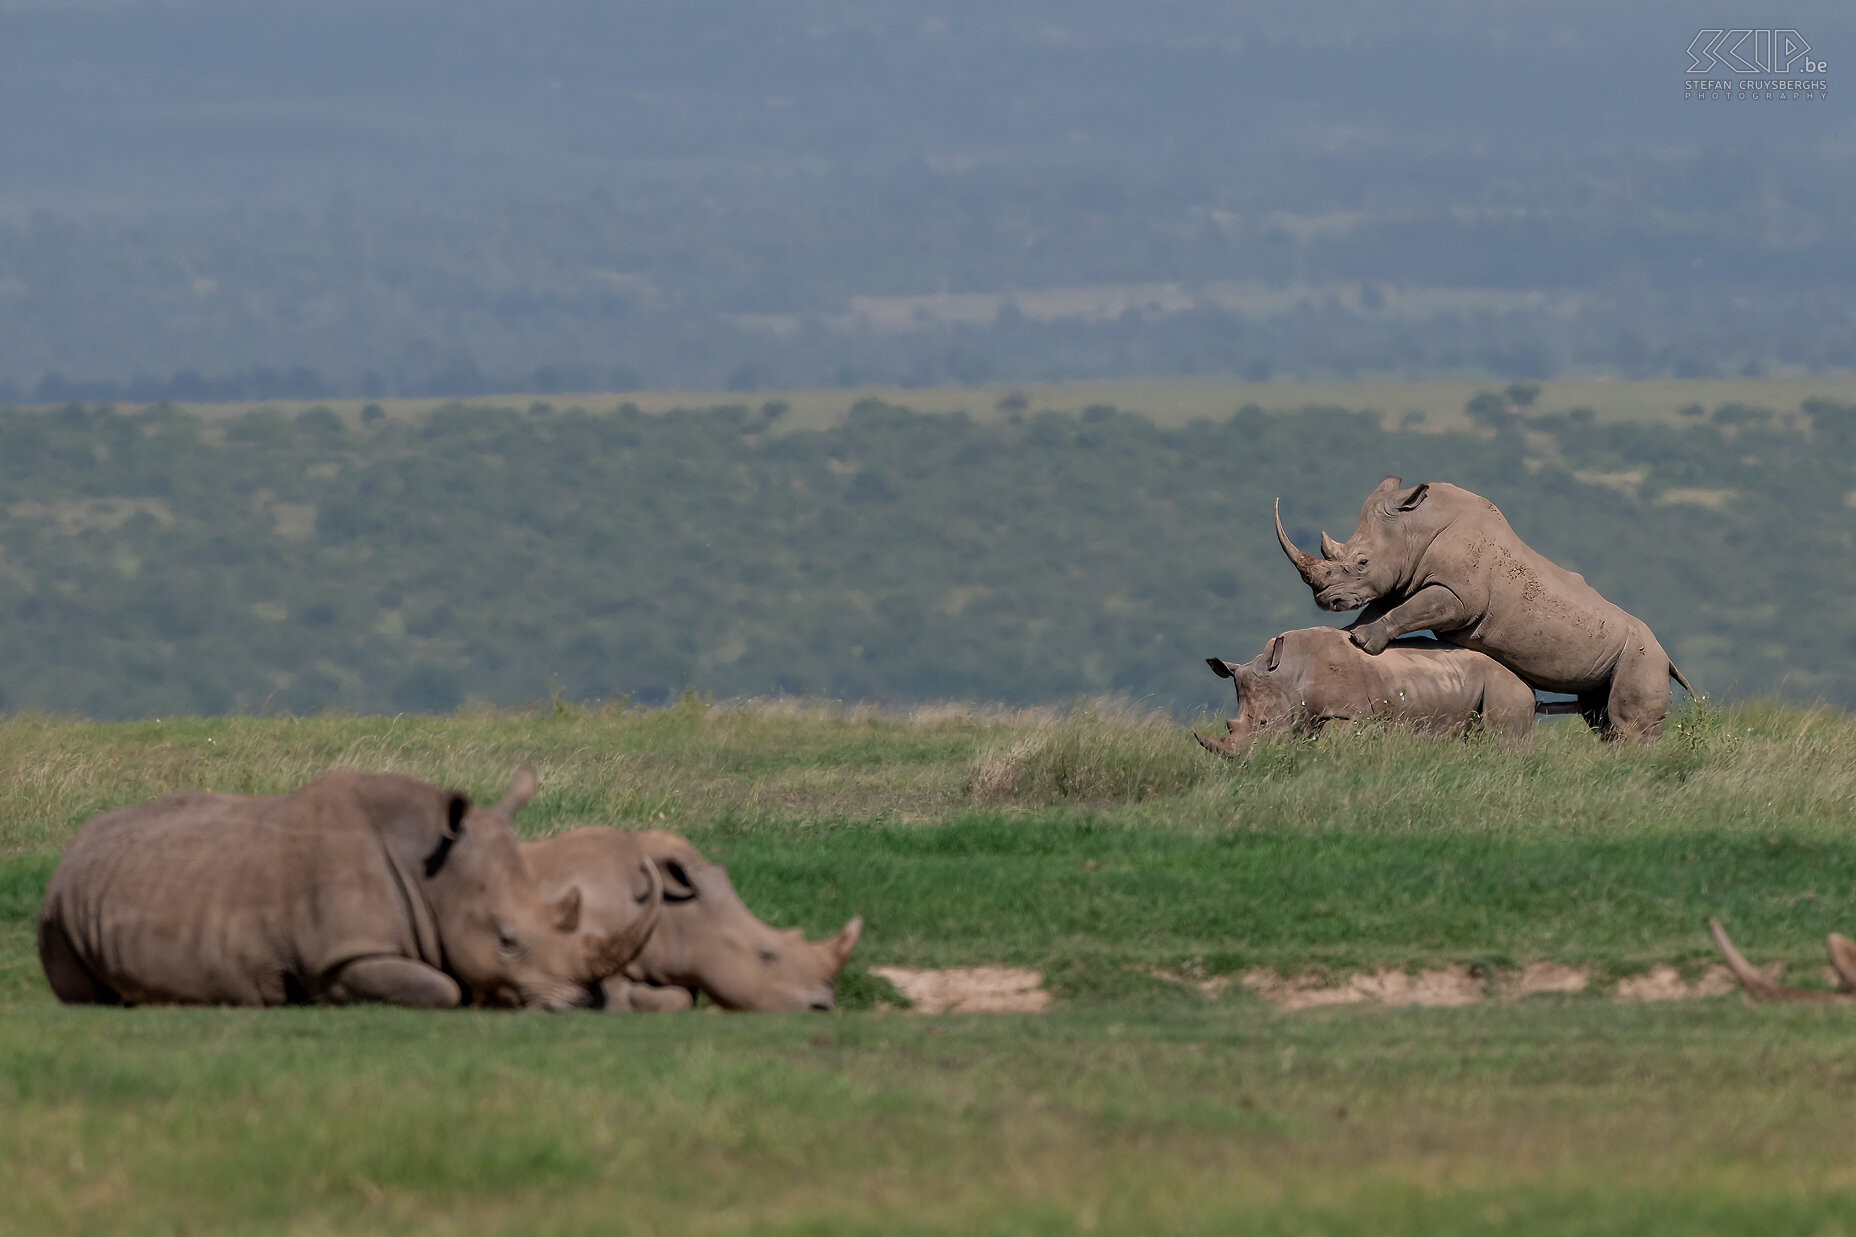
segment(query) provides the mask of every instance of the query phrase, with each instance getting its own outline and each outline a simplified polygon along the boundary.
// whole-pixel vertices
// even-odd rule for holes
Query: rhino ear
[[[454,845],[464,832],[464,819],[470,808],[469,798],[461,793],[451,793],[446,809],[447,821],[445,828],[432,852],[424,860],[424,873],[427,878],[434,877],[444,865]]]
[[[571,887],[557,902],[555,908],[555,925],[557,930],[563,933],[573,933],[577,931],[580,922],[582,906],[582,897],[580,889],[577,885]]]
[[[1208,665],[1217,676],[1224,679],[1230,679],[1234,677],[1231,664],[1221,659],[1207,657],[1206,661]]]
[[[1399,497],[1393,505],[1398,512],[1410,512],[1422,504],[1428,493],[1429,483],[1424,483],[1415,487],[1407,493]]]
[[[1402,483],[1402,478],[1395,476],[1386,476],[1378,485],[1369,497],[1369,501],[1374,498],[1378,498],[1392,493],[1397,490]]]
[[[657,859],[657,865],[662,881],[662,900],[667,903],[682,902],[694,899],[698,891],[682,862],[673,858]]]
[[[1270,672],[1276,670],[1280,662],[1284,643],[1284,637],[1280,635],[1271,642],[1267,667]]]
[[[526,762],[514,773],[509,789],[493,811],[507,819],[511,819],[533,796],[538,788],[538,776],[533,765]]]
[[[823,943],[834,963],[833,974],[841,970],[860,938],[863,927],[862,915],[855,915],[840,931]]]

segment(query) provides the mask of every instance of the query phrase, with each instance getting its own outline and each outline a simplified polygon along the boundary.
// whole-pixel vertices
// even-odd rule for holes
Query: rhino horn
[[[640,863],[639,868],[646,881],[647,893],[642,899],[639,917],[624,928],[608,937],[588,937],[582,982],[595,984],[619,972],[643,951],[658,923],[662,908],[663,884],[654,864],[647,860]]]
[[[1718,919],[1712,917],[1709,921],[1710,931],[1730,971],[1748,994],[1757,1000],[1796,1001],[1852,1000],[1852,993],[1800,989],[1779,984],[1758,970],[1741,954],[1728,937]],[[1831,958],[1836,961],[1836,951],[1833,945]]]
[[[1338,560],[1343,556],[1344,550],[1343,544],[1335,541],[1323,530],[1321,534],[1321,545],[1324,558],[1331,560]]]
[[[860,938],[864,922],[861,915],[855,915],[836,934],[819,943],[833,963],[833,976],[841,970]]]
[[[1839,933],[1832,932],[1827,936],[1826,943],[1831,965],[1839,980],[1840,987],[1843,991],[1856,994],[1856,943]]]
[[[1306,583],[1313,587],[1317,586],[1319,582],[1314,573],[1316,567],[1321,561],[1312,555],[1300,550],[1288,537],[1280,519],[1280,499],[1276,499],[1275,523],[1280,543],[1286,555],[1299,572]]]
[[[1195,729],[1192,732],[1195,739],[1204,750],[1225,756],[1236,756],[1239,750],[1236,739],[1229,737],[1222,739],[1211,739],[1204,736]]]
[[[533,765],[526,762],[518,768],[506,793],[492,811],[509,821],[530,800],[538,789],[538,776]]]

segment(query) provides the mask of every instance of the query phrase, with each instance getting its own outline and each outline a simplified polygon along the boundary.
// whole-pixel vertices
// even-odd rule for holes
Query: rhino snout
[[[1316,595],[1317,604],[1323,609],[1332,612],[1343,612],[1358,609],[1368,604],[1373,599],[1364,595],[1358,588],[1348,587],[1324,590]]]

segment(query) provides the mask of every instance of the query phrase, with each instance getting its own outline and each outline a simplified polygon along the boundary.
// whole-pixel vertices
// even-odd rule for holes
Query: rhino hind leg
[[[42,919],[39,925],[39,950],[43,969],[54,993],[64,1004],[97,1004],[114,1005],[123,1003],[120,994],[98,979],[80,957],[60,924]]]
[[[342,966],[333,977],[327,988],[328,999],[337,1004],[380,1003],[413,1008],[435,1009],[454,1008],[462,1003],[462,992],[457,982],[443,972],[422,962],[398,956],[380,955],[356,959]]]
[[[1660,644],[1646,632],[1620,660],[1614,672],[1606,702],[1606,710],[1615,733],[1610,737],[1644,744],[1652,743],[1662,734],[1669,707],[1671,662]]]

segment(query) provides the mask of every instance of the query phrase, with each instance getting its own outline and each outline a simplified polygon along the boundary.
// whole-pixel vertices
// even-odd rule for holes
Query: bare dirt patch
[[[1375,971],[1355,973],[1334,984],[1317,975],[1283,977],[1265,969],[1250,970],[1239,979],[1244,986],[1281,1009],[1296,1010],[1354,1004],[1376,1004],[1394,1006],[1456,1006],[1496,999],[1513,1000],[1535,995],[1580,993],[1590,989],[1594,977],[1589,969],[1553,962],[1537,962],[1493,979],[1466,966],[1408,972],[1383,968]],[[1713,965],[1691,981],[1674,967],[1663,963],[1643,974],[1621,978],[1609,996],[1622,1002],[1648,1002],[1716,997],[1734,992],[1737,985],[1728,969]],[[1783,971],[1781,963],[1761,969],[1776,980]]]
[[[1388,968],[1351,975],[1339,985],[1325,985],[1317,976],[1282,978],[1264,969],[1246,972],[1239,981],[1278,1007],[1293,1010],[1343,1004],[1372,1003],[1399,1006],[1447,1007],[1471,1004],[1487,999],[1487,980],[1466,965],[1419,971],[1415,974]]]
[[[1517,997],[1551,993],[1568,994],[1582,992],[1590,985],[1591,973],[1587,969],[1554,962],[1536,962],[1525,965],[1514,984],[1512,994]]]
[[[1731,974],[1724,966],[1711,966],[1691,984],[1673,967],[1663,963],[1643,975],[1626,977],[1618,983],[1616,997],[1620,1001],[1649,1002],[1723,995],[1734,990],[1737,985]]]
[[[910,1000],[915,1012],[926,1014],[995,1012],[1042,1012],[1048,1008],[1052,994],[1043,988],[1044,974],[1036,969],[1004,966],[979,966],[936,969],[893,967],[871,967],[870,972],[890,982]]]

